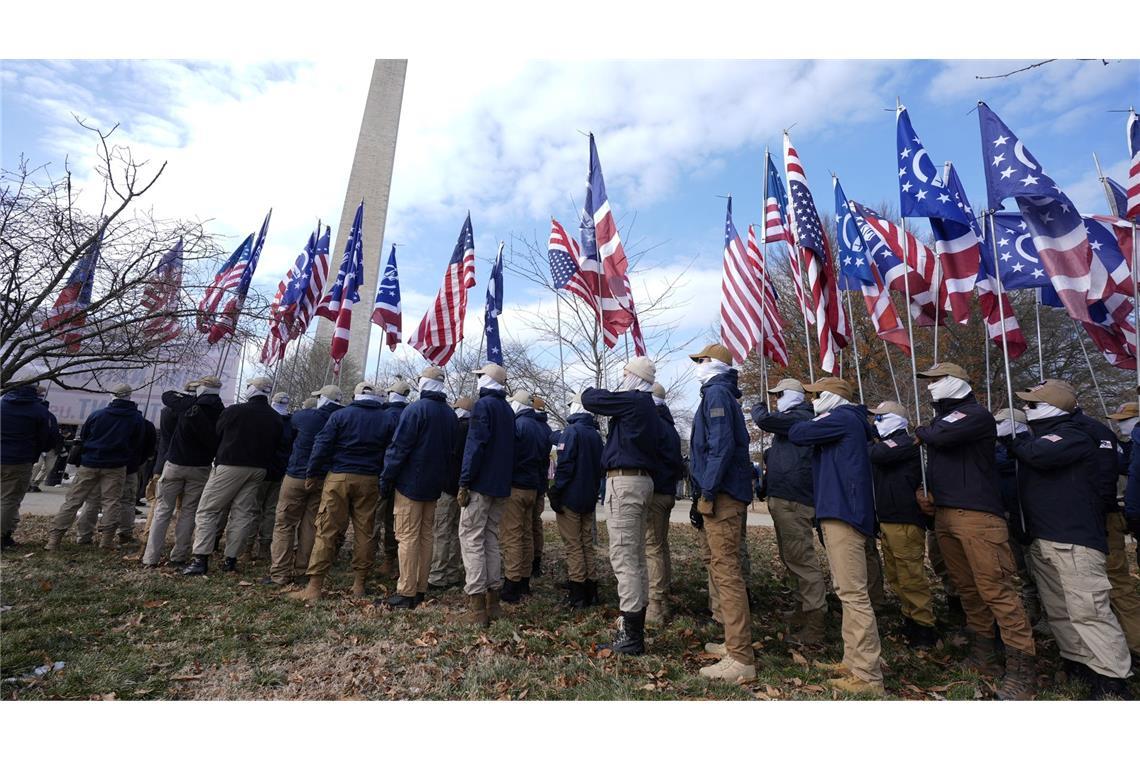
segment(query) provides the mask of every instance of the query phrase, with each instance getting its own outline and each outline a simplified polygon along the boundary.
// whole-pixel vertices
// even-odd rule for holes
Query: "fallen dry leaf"
[[[252,582],[248,581],[240,581],[237,586],[246,587],[255,585]]]
[[[652,691],[656,690],[656,685],[653,683],[648,683],[638,688],[639,690]]]
[[[52,591],[53,587],[52,581],[44,580],[39,583],[40,590],[44,592],[48,592]]]
[[[142,607],[152,609],[162,607],[169,604],[169,600],[149,600],[144,603]]]
[[[792,650],[791,655],[793,662],[797,664],[807,666],[808,662],[806,658],[797,651]]]

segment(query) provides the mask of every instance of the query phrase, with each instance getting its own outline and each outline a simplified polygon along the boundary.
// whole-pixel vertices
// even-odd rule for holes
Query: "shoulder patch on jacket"
[[[898,446],[897,442],[893,440],[888,440],[883,442],[889,447],[894,448]]]
[[[1054,434],[1050,434],[1041,437],[1044,439],[1053,442],[1057,442],[1062,440],[1062,436]]]
[[[820,420],[826,418],[830,415],[830,412],[825,412],[815,417],[814,420]]]
[[[1101,440],[1099,447],[1101,449],[1109,449],[1111,450],[1115,448],[1114,444],[1108,440]]]
[[[565,443],[560,441],[557,445],[557,450],[561,451],[565,449]]]
[[[955,411],[941,418],[944,422],[953,423],[957,421],[966,417],[967,415],[959,411]]]
[[[722,407],[716,407],[711,409],[709,413],[710,417],[723,417],[725,414],[725,409]]]

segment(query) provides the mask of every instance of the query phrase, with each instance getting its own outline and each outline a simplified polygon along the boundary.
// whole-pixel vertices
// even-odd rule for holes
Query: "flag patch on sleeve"
[[[961,412],[955,411],[943,417],[942,420],[949,423],[953,423],[957,421],[966,417],[967,415]]]
[[[1062,436],[1054,434],[1050,434],[1041,437],[1045,440],[1048,440],[1052,442],[1057,442],[1062,440]]]
[[[893,448],[897,447],[898,443],[892,440],[889,440],[884,442],[887,446]]]

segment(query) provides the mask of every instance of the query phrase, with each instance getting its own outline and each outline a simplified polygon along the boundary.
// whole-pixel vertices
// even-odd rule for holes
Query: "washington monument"
[[[364,279],[360,287],[360,302],[354,306],[348,355],[366,376],[366,360],[371,327],[370,316],[378,282],[387,210],[391,184],[407,61],[394,59],[377,59],[374,65],[334,246],[331,252],[331,277],[335,277],[352,224],[357,205],[364,200],[363,247]],[[317,329],[317,342],[327,347],[331,342],[334,322],[320,318]]]

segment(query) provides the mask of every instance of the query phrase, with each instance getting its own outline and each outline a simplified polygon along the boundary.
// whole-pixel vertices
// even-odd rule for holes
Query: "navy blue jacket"
[[[442,466],[441,458],[448,456],[453,448],[458,429],[458,422],[443,393],[431,391],[422,391],[419,399],[403,411],[391,442],[387,449],[381,481],[385,486],[390,483],[406,498],[416,501],[436,501],[442,492],[448,476],[448,467]]]
[[[514,427],[514,465],[511,484],[513,488],[539,490],[546,478],[549,464],[550,438],[550,429],[539,422],[533,409],[525,409],[515,414]]]
[[[1117,497],[1117,485],[1121,448],[1113,431],[1101,422],[1085,414],[1078,408],[1072,415],[1073,420],[1098,444],[1094,458],[1095,488],[1099,498],[1102,511],[1106,513],[1121,511]]]
[[[513,411],[505,399],[505,391],[483,388],[472,412],[459,480],[460,487],[467,487],[472,491],[495,498],[502,498],[510,494],[514,462],[515,429]]]
[[[799,445],[815,446],[812,456],[816,520],[835,519],[846,522],[868,537],[875,534],[875,519],[872,472],[868,444],[875,432],[867,421],[868,411],[862,404],[847,404],[838,407],[811,420],[797,423],[789,430],[789,440]]]
[[[218,444],[217,422],[225,408],[218,394],[206,394],[192,399],[191,403],[180,412],[166,454],[166,461],[180,466],[197,467],[209,466],[215,457]]]
[[[548,415],[546,411],[535,411],[535,418],[542,426],[546,436],[546,445],[544,451],[544,463],[538,491],[540,497],[545,494],[548,489],[550,481],[549,475],[550,469],[550,451],[557,441],[557,436],[555,435],[548,422]]]
[[[700,393],[702,399],[693,421],[690,443],[691,467],[692,477],[699,487],[701,496],[712,502],[717,494],[723,493],[735,500],[750,504],[752,499],[751,475],[752,471],[749,455],[749,437],[741,407],[737,400],[741,395],[737,383],[738,371],[731,369],[714,377],[701,386]]]
[[[318,408],[302,409],[293,414],[290,423],[294,433],[293,446],[286,470],[288,476],[302,480],[308,478],[308,465],[314,442],[332,414],[343,407],[335,402],[329,402]],[[326,472],[316,472],[314,477],[324,477]]]
[[[919,509],[915,493],[922,484],[920,451],[905,428],[901,428],[880,441],[870,444],[869,455],[872,465],[876,515],[879,523],[897,523],[917,525],[925,529],[929,524],[928,519]]]
[[[260,468],[269,472],[280,459],[281,440],[285,431],[285,424],[281,416],[273,410],[265,396],[257,395],[244,402],[232,405],[223,410],[215,427],[218,434],[218,444],[215,456],[216,464],[221,465]]]
[[[995,454],[996,464],[999,476],[1000,493],[1003,507],[1006,513],[1011,536],[1023,545],[1028,545],[1031,541],[1019,501],[1017,475],[1018,468],[1016,459],[1009,451],[1002,439],[998,439]],[[1032,435],[1027,431],[1016,434],[1017,439],[1032,440]]]
[[[804,401],[785,412],[770,412],[760,404],[753,405],[751,412],[752,420],[761,430],[773,434],[773,440],[765,455],[767,496],[792,501],[810,506],[814,504],[811,447],[797,446],[789,441],[787,435],[793,424],[815,417],[811,402]]]
[[[654,493],[659,494],[675,495],[677,483],[684,478],[684,470],[682,462],[679,435],[676,430],[674,420],[668,407],[662,404],[656,407],[658,415],[658,458],[653,473]]]
[[[1107,554],[1108,549],[1104,515],[1097,492],[1095,456],[1098,444],[1070,414],[1031,422],[1032,439],[1003,439],[1020,464],[1017,475],[1020,503],[1024,512],[1030,537],[1060,543],[1082,545]]]
[[[459,480],[470,423],[470,417],[457,418],[457,427],[448,461],[448,475],[443,487],[443,492],[454,496],[458,493]]]
[[[56,447],[60,441],[57,420],[44,404],[40,403],[35,386],[25,385],[10,390],[0,398],[0,464],[9,465],[35,463],[41,454]]]
[[[378,400],[356,400],[332,414],[315,439],[307,468],[306,478],[322,477],[329,472],[380,476],[383,466],[382,453],[391,442],[395,429],[394,416],[387,414]]]
[[[602,476],[601,462],[603,445],[595,418],[589,413],[579,413],[570,416],[557,444],[557,461],[553,488],[559,491],[562,505],[575,513],[586,514],[595,511],[599,491],[598,484]]]
[[[293,443],[295,438],[296,432],[292,426],[292,414],[280,415],[283,425],[281,438],[273,461],[267,470],[266,481],[273,482],[281,482],[286,473],[291,456]]]
[[[972,392],[960,399],[945,399],[935,402],[936,417],[929,426],[919,426],[914,433],[927,448],[927,483],[936,506],[988,512],[1004,518],[1005,512],[1001,500],[995,457],[996,423],[992,414],[977,402]]]
[[[83,424],[79,436],[82,441],[81,466],[104,469],[125,467],[131,463],[137,451],[144,443],[145,430],[142,416],[134,402],[126,399],[113,399],[109,405],[92,413]]]
[[[608,435],[603,450],[602,461],[603,469],[641,469],[649,473],[653,471],[657,456],[657,443],[658,421],[651,393],[640,391],[625,391],[613,392],[602,389],[588,388],[581,393],[583,407],[590,412],[609,417]]]
[[[1126,517],[1133,521],[1140,520],[1140,446],[1136,445],[1140,442],[1140,424],[1130,433],[1131,455],[1128,466],[1128,476],[1124,500],[1124,509]]]

